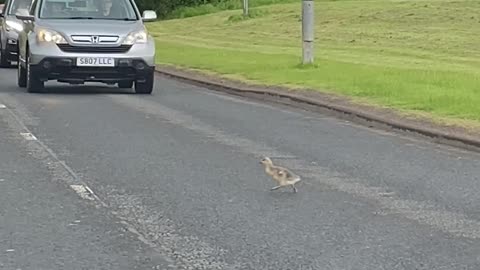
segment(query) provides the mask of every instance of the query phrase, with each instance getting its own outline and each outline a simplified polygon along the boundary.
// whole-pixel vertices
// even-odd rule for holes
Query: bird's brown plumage
[[[269,157],[265,157],[259,162],[264,165],[265,170],[266,174],[272,177],[274,181],[275,181],[279,184],[270,190],[275,190],[279,188],[287,186],[291,186],[296,193],[297,191],[295,184],[302,180],[300,177],[288,169],[283,167],[274,165],[272,161]]]

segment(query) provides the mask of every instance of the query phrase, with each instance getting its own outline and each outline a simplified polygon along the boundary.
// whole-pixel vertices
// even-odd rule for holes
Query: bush
[[[243,0],[161,0],[137,0],[137,4],[141,11],[148,9],[156,11],[159,19],[184,18],[202,15],[224,10],[241,9],[243,5]],[[278,3],[292,2],[296,0],[249,0],[249,7],[253,8],[253,7]]]
[[[157,0],[137,0],[136,2],[138,6],[141,11],[146,10],[153,10],[157,12],[157,16],[161,19],[167,17],[171,12],[180,7],[187,7],[198,6],[203,4],[207,4],[212,2],[216,2],[218,0],[161,0],[163,1]]]

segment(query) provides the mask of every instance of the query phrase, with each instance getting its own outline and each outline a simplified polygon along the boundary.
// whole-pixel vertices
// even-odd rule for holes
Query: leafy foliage
[[[148,9],[156,11],[159,18],[162,19],[181,18],[192,17],[226,10],[241,9],[243,5],[243,0],[161,0],[135,0],[141,11]],[[286,3],[295,1],[297,0],[249,0],[249,7],[255,7],[279,3]]]

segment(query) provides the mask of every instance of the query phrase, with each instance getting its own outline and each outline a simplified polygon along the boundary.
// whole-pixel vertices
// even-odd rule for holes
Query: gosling
[[[297,187],[296,189],[295,184],[301,181],[301,178],[286,168],[274,165],[272,161],[269,157],[265,157],[259,162],[264,165],[266,174],[272,177],[274,181],[278,183],[278,185],[271,188],[272,191],[286,186],[291,186],[294,192],[297,192]]]

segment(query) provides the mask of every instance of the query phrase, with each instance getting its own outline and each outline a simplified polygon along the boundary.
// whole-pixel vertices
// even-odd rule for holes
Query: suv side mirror
[[[30,15],[27,9],[19,9],[16,14],[15,13],[17,19],[25,21],[34,21],[34,16]]]
[[[151,10],[145,10],[142,15],[142,19],[144,22],[148,22],[155,21],[157,19],[157,15],[155,11]]]

